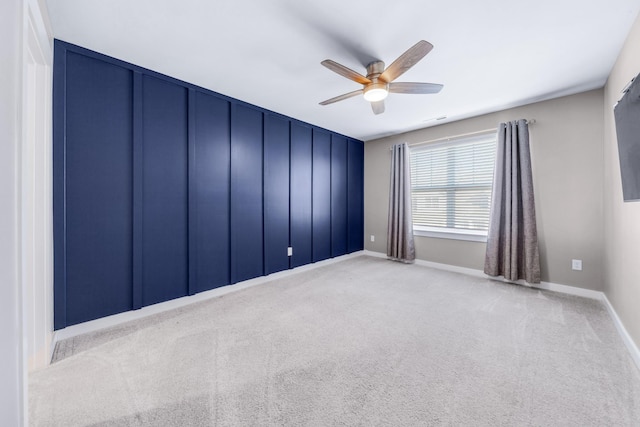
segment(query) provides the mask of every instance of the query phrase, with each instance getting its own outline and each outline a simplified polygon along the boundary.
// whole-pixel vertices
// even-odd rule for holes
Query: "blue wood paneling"
[[[68,53],[66,79],[66,241],[66,325],[71,325],[132,309],[132,74],[129,70],[80,55]]]
[[[143,277],[142,301],[144,306],[188,295],[188,222],[187,203],[188,199],[187,172],[188,168],[187,111],[187,90],[183,87],[153,77],[143,76],[143,110],[142,125],[144,138],[143,145],[144,156],[143,167],[143,264],[142,269]]]
[[[362,244],[362,143],[256,107],[134,65],[56,40],[55,45],[53,115],[54,135],[54,329],[205,290],[358,250]],[[293,246],[293,257],[286,257],[286,246]]]
[[[263,113],[256,109],[238,104],[233,104],[231,112],[231,282],[234,283],[264,275],[263,260],[263,159],[262,147],[263,137]]]
[[[134,70],[133,75],[133,192],[133,287],[132,291],[133,297],[133,308],[138,309],[142,307],[143,303],[143,219],[144,210],[143,207],[144,158],[143,119],[143,74]]]
[[[331,225],[332,247],[332,257],[343,255],[347,253],[347,233],[348,233],[347,220],[347,138],[333,134],[331,144]]]
[[[196,91],[193,89],[187,89],[187,135],[188,139],[187,158],[187,182],[188,186],[187,191],[187,250],[188,272],[187,270],[188,284],[187,289],[188,295],[193,295],[197,292],[198,280],[197,274],[198,266],[197,239],[198,235],[197,218],[197,196],[198,188],[196,180],[196,175],[197,171],[196,164],[197,155],[196,150]]]
[[[229,196],[230,174],[230,106],[228,101],[205,93],[195,92],[195,109],[192,113],[195,121],[195,151],[193,158],[193,180],[190,184],[192,189],[190,204],[193,211],[193,227],[190,227],[190,235],[195,251],[189,255],[195,263],[195,291],[198,292],[230,284],[230,217]]]
[[[291,192],[290,203],[290,239],[293,250],[290,267],[295,267],[307,264],[312,261],[312,128],[293,122],[291,126],[291,160],[290,183]]]
[[[54,46],[52,118],[53,143],[52,148],[52,158],[53,162],[52,169],[53,175],[52,180],[53,206],[53,273],[54,289],[53,293],[54,313],[54,330],[64,328],[67,324],[67,294],[66,289],[67,285],[66,272],[67,268],[66,257],[66,152],[66,130],[67,126],[66,109],[67,88],[66,83],[67,51],[64,45],[57,41]]]
[[[364,212],[363,198],[364,184],[364,143],[358,140],[348,139],[348,177],[347,181],[348,207],[348,252],[351,253],[363,249],[364,239],[364,226],[363,222]]]
[[[313,204],[313,262],[331,258],[331,134],[314,128],[313,133]]]
[[[289,121],[279,116],[266,114],[265,118],[264,131],[264,238],[265,274],[269,274],[289,268],[289,258],[287,254],[287,248],[289,244],[289,156]]]

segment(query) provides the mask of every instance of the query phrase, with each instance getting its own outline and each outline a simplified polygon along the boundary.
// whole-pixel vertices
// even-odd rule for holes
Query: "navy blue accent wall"
[[[54,330],[63,329],[67,324],[67,264],[66,260],[67,242],[66,217],[67,213],[66,200],[66,175],[67,117],[67,105],[68,91],[66,83],[67,49],[62,43],[54,42],[52,120],[53,142],[52,152],[53,168],[52,172],[53,220],[53,247],[54,313]],[[126,120],[120,127],[126,127]]]
[[[263,113],[251,107],[236,104],[232,106],[231,125],[231,282],[234,283],[260,276],[264,274],[263,241]]]
[[[347,154],[348,147],[346,138],[338,135],[332,135],[331,148],[331,215],[332,257],[343,255],[347,253],[347,235],[348,231],[347,222],[348,217],[347,208],[347,163],[348,159]]]
[[[289,121],[279,116],[266,113],[265,118],[264,151],[264,243],[265,275],[288,269],[289,265],[289,258],[287,254],[287,249],[289,245],[289,178],[290,164],[289,157],[290,146]]]
[[[190,184],[192,188],[190,204],[195,216],[190,227],[190,240],[195,243],[195,253],[190,252],[190,261],[195,262],[195,291],[199,292],[230,284],[230,216],[229,197],[230,175],[230,106],[228,101],[202,92],[194,92],[195,99],[194,112],[195,121],[194,125],[195,151],[193,156],[194,178]]]
[[[349,138],[348,143],[348,175],[347,184],[348,206],[348,219],[347,223],[348,229],[348,245],[347,249],[349,253],[357,251],[363,250],[364,238],[364,228],[362,220],[364,213],[364,146],[363,142]]]
[[[331,258],[331,134],[321,130],[313,129],[313,163],[312,167],[313,175],[313,204],[313,262]]]
[[[56,40],[54,48],[53,150],[54,214],[54,325],[56,329],[318,261],[363,249],[363,143],[86,49]],[[293,247],[293,256],[287,256],[287,246]]]
[[[291,268],[311,263],[312,259],[312,128],[298,123],[291,123],[291,159],[290,182],[291,193],[290,206],[290,221],[291,245],[293,249],[293,254],[291,258]]]
[[[73,324],[105,316],[114,310],[123,311],[132,309],[132,217],[132,74],[129,70],[70,52],[67,59],[68,64],[66,84],[67,105],[66,114],[66,226],[66,305],[72,308],[66,315],[66,323]]]
[[[144,248],[143,247],[143,224],[144,208],[143,204],[144,184],[144,149],[143,126],[143,74],[135,70],[133,73],[133,160],[132,164],[133,170],[133,237],[132,241],[133,259],[133,285],[132,289],[133,305],[133,309],[140,309],[143,305],[143,278],[144,274],[143,267]],[[54,161],[54,169],[57,167]],[[54,139],[54,148],[56,144]],[[54,197],[54,205],[56,201]]]
[[[152,77],[144,76],[143,81],[143,133],[144,137],[143,188],[143,267],[142,302],[144,306],[187,295],[188,291],[188,185],[187,177],[188,165],[187,91],[184,87]]]

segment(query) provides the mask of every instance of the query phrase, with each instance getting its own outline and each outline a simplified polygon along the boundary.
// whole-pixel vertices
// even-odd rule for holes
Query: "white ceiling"
[[[47,0],[54,37],[73,43],[349,136],[365,140],[416,129],[528,103],[602,87],[640,8],[639,0],[457,0],[427,1],[423,0],[369,1],[328,0],[317,1],[285,0]],[[390,94],[386,101],[386,113],[376,116],[366,101],[359,96],[325,107],[318,102],[362,87],[320,66],[321,60],[332,59],[365,75],[365,65],[378,58],[388,64],[422,38],[435,46],[425,58],[396,81],[444,83],[444,89],[437,95]],[[428,120],[447,115],[445,121]]]

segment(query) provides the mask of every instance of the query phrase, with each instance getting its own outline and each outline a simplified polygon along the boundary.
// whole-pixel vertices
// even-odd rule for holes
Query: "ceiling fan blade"
[[[428,42],[421,40],[405,52],[399,57],[378,77],[390,83],[404,73],[418,62],[433,49],[433,45]]]
[[[375,115],[381,114],[385,111],[385,107],[384,100],[380,100],[382,101],[371,102],[372,109]]]
[[[389,84],[389,93],[414,94],[431,94],[438,93],[444,86],[440,84],[426,83],[402,82],[395,82]]]
[[[324,101],[319,103],[321,105],[326,105],[334,103],[343,100],[359,95],[363,94],[363,89],[362,89],[344,94]]]
[[[321,62],[322,65],[338,74],[363,85],[371,83],[371,80],[364,76],[334,61],[328,59]]]

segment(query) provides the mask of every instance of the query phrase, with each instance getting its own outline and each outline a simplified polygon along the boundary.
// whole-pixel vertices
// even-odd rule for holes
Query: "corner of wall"
[[[603,278],[604,292],[608,301],[636,347],[640,341],[640,273],[636,267],[637,263],[636,255],[640,247],[640,202],[623,203],[618,150],[613,107],[622,95],[621,91],[630,80],[640,73],[640,56],[636,55],[640,47],[640,14],[636,19],[631,29],[606,82],[604,100],[603,187],[603,203],[604,207],[603,218],[604,247],[603,254]]]

